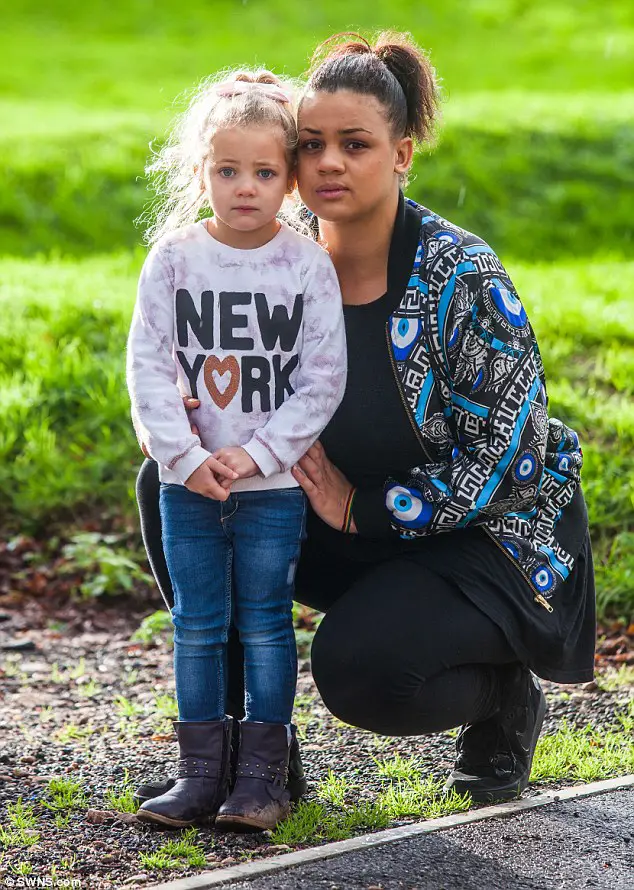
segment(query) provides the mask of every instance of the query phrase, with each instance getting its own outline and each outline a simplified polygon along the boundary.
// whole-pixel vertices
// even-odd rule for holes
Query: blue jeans
[[[293,488],[231,493],[224,503],[192,492],[180,484],[160,484],[160,506],[163,545],[174,592],[174,666],[176,693],[180,721],[220,720],[225,714],[226,678],[226,646],[231,623],[237,628],[245,653],[245,720],[290,724],[297,680],[297,655],[292,616],[295,571],[305,533],[306,499],[300,488]]]

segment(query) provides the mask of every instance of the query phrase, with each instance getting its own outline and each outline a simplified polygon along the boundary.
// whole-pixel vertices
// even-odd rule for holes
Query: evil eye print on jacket
[[[493,278],[489,291],[490,296],[497,310],[513,327],[523,329],[527,322],[527,316],[525,311],[518,296],[512,288],[505,285],[505,284],[500,278]]]
[[[391,338],[393,346],[393,354],[396,361],[405,361],[408,357],[414,344],[416,343],[422,331],[422,318],[411,318],[391,316]]]
[[[412,529],[421,528],[427,525],[433,516],[433,505],[422,499],[419,491],[403,486],[395,485],[388,489],[386,496],[386,507],[394,516],[396,522],[403,527]]]

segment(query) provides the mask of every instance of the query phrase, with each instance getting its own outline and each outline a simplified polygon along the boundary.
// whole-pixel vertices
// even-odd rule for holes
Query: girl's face
[[[289,166],[282,129],[259,126],[249,127],[228,127],[217,130],[211,139],[210,152],[203,169],[203,183],[207,198],[213,210],[216,224],[243,233],[250,233],[275,224],[275,218],[289,189]]]
[[[412,142],[410,138],[394,139],[381,104],[375,97],[340,89],[334,93],[308,91],[300,106],[298,120],[299,139],[297,172],[299,192],[305,205],[321,219],[332,222],[350,222],[366,216],[391,199],[398,188],[399,174],[407,172],[412,161]]]

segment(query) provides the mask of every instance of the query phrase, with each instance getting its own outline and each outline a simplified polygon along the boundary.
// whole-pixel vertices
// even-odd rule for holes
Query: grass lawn
[[[448,94],[507,89],[567,93],[589,91],[597,94],[631,88],[631,53],[634,46],[634,13],[626,0],[580,0],[576,4],[538,0],[525,4],[512,0],[447,0],[441,5],[413,0],[375,0],[370,9],[364,0],[348,0],[345,5],[331,0],[293,5],[283,0],[190,0],[186,8],[172,1],[150,4],[143,0],[97,0],[86,6],[65,0],[41,4],[31,0],[17,0],[3,13],[4,42],[0,94],[25,100],[55,99],[85,107],[124,108],[159,110],[192,81],[215,69],[238,63],[265,64],[295,75],[301,73],[314,46],[334,32],[351,29],[375,30],[385,28],[410,31],[429,50]]]
[[[596,4],[588,0],[573,4],[541,0],[525,5],[512,0],[450,1],[439,7],[410,0],[378,0],[369,12],[361,0],[340,5],[332,0],[294,8],[282,0],[191,0],[185,17],[173,1],[150,6],[143,0],[92,3],[87,11],[65,0],[42,5],[31,2],[14,3],[2,19],[6,48],[0,68],[0,161],[5,173],[0,188],[0,240],[3,252],[21,255],[57,250],[71,255],[118,250],[140,240],[131,223],[147,196],[140,177],[151,138],[160,137],[175,108],[174,99],[209,71],[235,64],[263,64],[295,77],[304,70],[313,47],[330,33],[362,24],[366,32],[386,27],[409,30],[427,50],[442,79],[447,121],[438,152],[418,162],[411,195],[484,237],[502,252],[555,261],[562,255],[630,251],[633,234],[627,194],[633,183],[631,51],[634,46],[634,16],[625,0]],[[258,40],[245,41],[244,34],[258,34]]]
[[[17,530],[41,533],[53,516],[72,518],[89,502],[135,518],[134,483],[141,457],[130,423],[124,372],[124,347],[142,252],[132,254],[59,261],[5,259],[0,287],[0,313],[12,321],[0,330],[0,488],[9,494],[2,505],[3,520]],[[584,483],[597,555],[599,577],[606,582],[600,593],[619,614],[626,615],[631,602],[634,555],[631,548],[634,505],[634,312],[628,294],[634,283],[634,264],[624,262],[528,266],[512,261],[506,264],[525,302],[540,343],[548,376],[551,412],[577,428],[584,444]]]
[[[421,2],[377,0],[370,13],[362,0],[290,6],[282,0],[190,0],[186,14],[176,2],[95,2],[86,7],[62,0],[44,5],[18,0],[3,15],[5,45],[0,70],[0,266],[0,309],[6,321],[0,331],[0,488],[0,519],[11,529],[42,533],[55,518],[74,522],[87,506],[134,515],[133,486],[139,455],[130,426],[123,371],[123,352],[142,254],[133,221],[148,198],[141,174],[151,138],[160,137],[176,107],[174,99],[203,75],[225,65],[264,64],[294,77],[304,71],[312,47],[331,32],[361,25],[365,32],[385,27],[409,30],[428,51],[442,78],[444,117],[437,148],[418,157],[408,192],[411,196],[485,238],[499,252],[525,301],[545,358],[552,412],[578,428],[585,448],[584,482],[596,547],[602,609],[626,618],[634,609],[634,407],[634,317],[629,298],[634,272],[630,257],[634,236],[629,195],[634,184],[634,92],[631,81],[634,11],[625,0],[519,3],[514,0],[449,0],[441,6]]]

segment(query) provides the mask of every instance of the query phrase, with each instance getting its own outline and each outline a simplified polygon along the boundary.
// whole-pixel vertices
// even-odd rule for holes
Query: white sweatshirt
[[[142,268],[127,347],[127,380],[136,435],[159,465],[160,481],[182,484],[218,447],[242,446],[259,466],[261,475],[234,482],[232,491],[296,487],[290,468],[317,439],[341,402],[345,388],[347,363],[341,295],[334,267],[326,251],[282,222],[280,231],[264,246],[249,250],[232,248],[211,237],[202,220],[168,234],[151,249]],[[185,394],[198,398],[202,405],[189,415],[200,431],[200,437],[192,433],[182,399]]]

